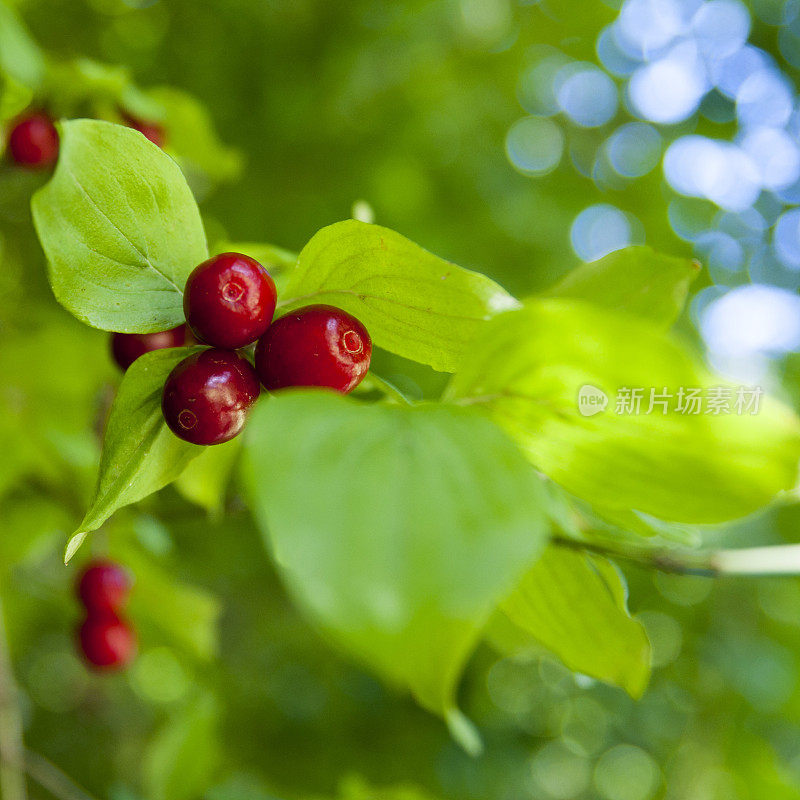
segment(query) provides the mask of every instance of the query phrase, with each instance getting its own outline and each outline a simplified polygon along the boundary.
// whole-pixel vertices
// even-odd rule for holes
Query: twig
[[[40,754],[27,750],[24,754],[25,769],[30,777],[54,796],[62,800],[93,800],[95,799],[75,783],[62,770]]]
[[[800,574],[800,544],[779,545],[751,548],[714,550],[697,552],[682,550],[650,550],[622,545],[615,545],[578,540],[563,536],[555,536],[552,541],[557,546],[588,551],[636,564],[642,567],[664,572],[712,577],[729,576],[788,576]]]
[[[27,796],[26,782],[23,767],[23,729],[17,689],[12,671],[2,603],[0,598],[0,796],[5,800],[26,800]]]

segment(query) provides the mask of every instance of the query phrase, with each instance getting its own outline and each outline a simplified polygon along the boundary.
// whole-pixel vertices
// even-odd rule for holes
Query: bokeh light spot
[[[575,219],[572,225],[570,235],[573,248],[577,255],[585,261],[593,261],[611,252],[629,246],[632,241],[632,228],[630,220],[622,211],[608,204],[597,204],[584,209]]]
[[[564,135],[557,124],[549,120],[532,117],[521,119],[511,127],[506,138],[506,152],[509,160],[515,168],[524,174],[532,176],[544,175],[554,170],[561,160],[564,148]]]

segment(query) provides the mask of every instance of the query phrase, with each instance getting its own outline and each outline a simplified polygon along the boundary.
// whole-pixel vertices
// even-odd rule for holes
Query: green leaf
[[[147,96],[157,103],[163,110],[161,121],[167,133],[165,147],[175,155],[188,175],[199,172],[215,181],[231,180],[239,175],[243,161],[239,152],[226,146],[219,140],[206,109],[197,99],[186,93],[171,87],[160,87],[147,91]]]
[[[204,232],[197,206],[176,163],[135,130],[105,122],[78,120],[61,123],[61,153],[54,177],[33,197],[32,206],[38,235],[48,259],[50,280],[57,299],[78,318],[92,326],[120,332],[150,332],[168,329],[183,322],[182,295],[189,272],[207,256]]]
[[[800,454],[800,422],[788,408],[763,397],[758,415],[679,414],[672,405],[668,413],[646,413],[650,389],[675,393],[682,387],[714,388],[722,383],[707,373],[680,342],[651,325],[627,315],[619,315],[573,300],[542,300],[529,302],[524,309],[503,315],[488,326],[463,369],[452,381],[447,397],[476,399],[522,446],[535,466],[577,497],[602,508],[643,512],[663,520],[692,523],[720,522],[745,515],[770,502],[776,494],[795,485]],[[578,390],[587,386],[604,391],[610,402],[606,410],[587,417],[578,412]],[[618,414],[614,397],[622,388],[644,388],[645,401],[639,414]]]
[[[615,311],[623,311],[648,319],[652,322],[667,327],[671,326],[679,316],[685,304],[691,284],[699,274],[700,264],[693,260],[662,255],[645,246],[636,246],[613,252],[596,261],[584,264],[571,271],[556,285],[546,292],[546,296],[578,299]]]
[[[223,509],[226,493],[234,470],[238,462],[241,449],[241,438],[236,438],[226,443],[207,448],[189,464],[175,482],[175,487],[184,498],[201,507],[213,515],[218,515]]]
[[[650,674],[649,644],[643,626],[631,617],[626,607],[626,590],[620,574],[610,562],[562,547],[550,546],[526,575],[520,584],[498,611],[522,634],[521,643],[527,638],[555,654],[570,669],[620,687],[636,698],[640,697],[646,686]]]
[[[312,303],[331,304],[344,309],[362,321],[377,346],[445,372],[453,372],[487,320],[496,312],[515,307],[518,303],[500,286],[481,274],[464,269],[431,254],[394,231],[375,225],[349,220],[326,227],[317,233],[301,252],[297,266],[285,290],[286,298],[280,308],[281,313]]]
[[[36,88],[43,78],[45,67],[44,55],[14,11],[4,2],[0,2],[0,70],[17,81],[31,88]]]
[[[144,754],[143,771],[145,795],[149,800],[193,800],[203,796],[212,783],[220,762],[220,743],[217,731],[218,713],[217,702],[210,694],[204,694],[185,707],[180,714],[170,719],[149,744]]]
[[[423,706],[446,717],[467,747],[472,733],[454,707],[454,691],[461,669],[490,613],[501,599],[508,595],[541,549],[546,535],[542,483],[512,443],[493,424],[472,410],[439,406],[363,405],[327,392],[303,392],[275,396],[255,410],[247,430],[244,465],[245,481],[256,514],[284,578],[302,605],[344,647],[394,685],[409,688]]]
[[[90,507],[69,544],[66,558],[67,562],[88,533],[98,528],[118,509],[138,501],[160,489],[178,477],[191,460],[202,452],[203,447],[182,441],[171,432],[164,421],[161,409],[161,395],[166,378],[177,363],[200,348],[170,348],[151,352],[137,359],[126,371],[111,410],[104,438],[97,488]]]

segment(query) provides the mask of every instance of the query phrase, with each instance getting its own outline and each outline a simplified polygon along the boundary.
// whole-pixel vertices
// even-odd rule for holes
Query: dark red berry
[[[183,346],[187,344],[186,329],[185,324],[166,331],[144,334],[113,333],[111,343],[112,355],[119,367],[124,371],[139,357],[154,350]]]
[[[255,364],[258,375],[266,388],[271,391],[294,386],[312,386],[327,387],[345,394],[357,386],[369,369],[372,348],[370,336],[365,328],[357,319],[340,309],[325,305],[310,305],[290,313],[274,322],[260,340],[255,351]]]
[[[164,128],[156,122],[148,122],[125,114],[125,120],[128,126],[138,131],[154,144],[163,148],[166,138]]]
[[[179,437],[194,444],[213,445],[230,440],[242,430],[249,411],[259,395],[260,387],[257,375],[247,359],[234,352],[218,349],[209,349],[191,355],[179,363],[168,376],[162,396],[162,409],[165,420],[172,431]]]
[[[59,149],[59,140],[57,131],[50,117],[42,113],[35,113],[18,120],[10,132],[8,146],[12,159],[19,165],[31,168],[44,168],[52,165],[57,161]]]
[[[90,614],[97,612],[115,613],[122,609],[127,600],[131,587],[131,583],[128,573],[121,567],[113,562],[105,561],[94,561],[86,568],[81,577],[78,584],[78,595]]]
[[[245,255],[234,253],[223,253],[200,264],[188,277],[184,297],[184,309],[187,322],[197,337],[202,341],[216,347],[235,349],[251,344],[264,333],[272,320],[276,303],[276,288],[271,276],[257,261]]]
[[[79,634],[81,649],[88,663],[97,669],[107,671],[122,669],[133,659],[136,651],[136,638],[132,629],[126,622],[111,614],[90,614],[80,628]]]

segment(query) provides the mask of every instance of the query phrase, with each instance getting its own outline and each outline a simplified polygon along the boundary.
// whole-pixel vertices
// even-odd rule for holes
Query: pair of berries
[[[46,113],[36,112],[19,119],[13,127],[9,136],[8,147],[12,158],[18,165],[34,169],[51,167],[57,161],[59,150],[59,142],[58,133],[52,119]],[[137,130],[159,147],[163,147],[165,136],[163,128],[157,124],[139,120],[128,115],[123,115],[127,125]]]
[[[256,260],[238,253],[223,253],[200,264],[188,277],[184,297],[184,311],[191,334],[213,348],[188,356],[168,375],[162,398],[162,410],[168,426],[179,437],[194,444],[211,445],[229,441],[243,429],[248,413],[260,394],[260,384],[270,391],[291,387],[326,387],[345,394],[357,386],[368,370],[371,356],[371,340],[362,323],[342,310],[328,305],[309,305],[272,322],[277,300],[276,286],[267,271]],[[116,359],[123,369],[145,351],[185,344],[188,330],[184,326],[156,334],[116,334],[111,345]],[[248,359],[235,351],[256,341],[253,367]]]
[[[95,561],[84,571],[78,583],[78,595],[86,610],[87,615],[79,630],[79,638],[81,650],[87,662],[98,670],[109,671],[122,669],[133,659],[136,649],[136,637],[131,627],[120,615],[127,601],[131,586],[128,574],[119,565],[106,561]]]

